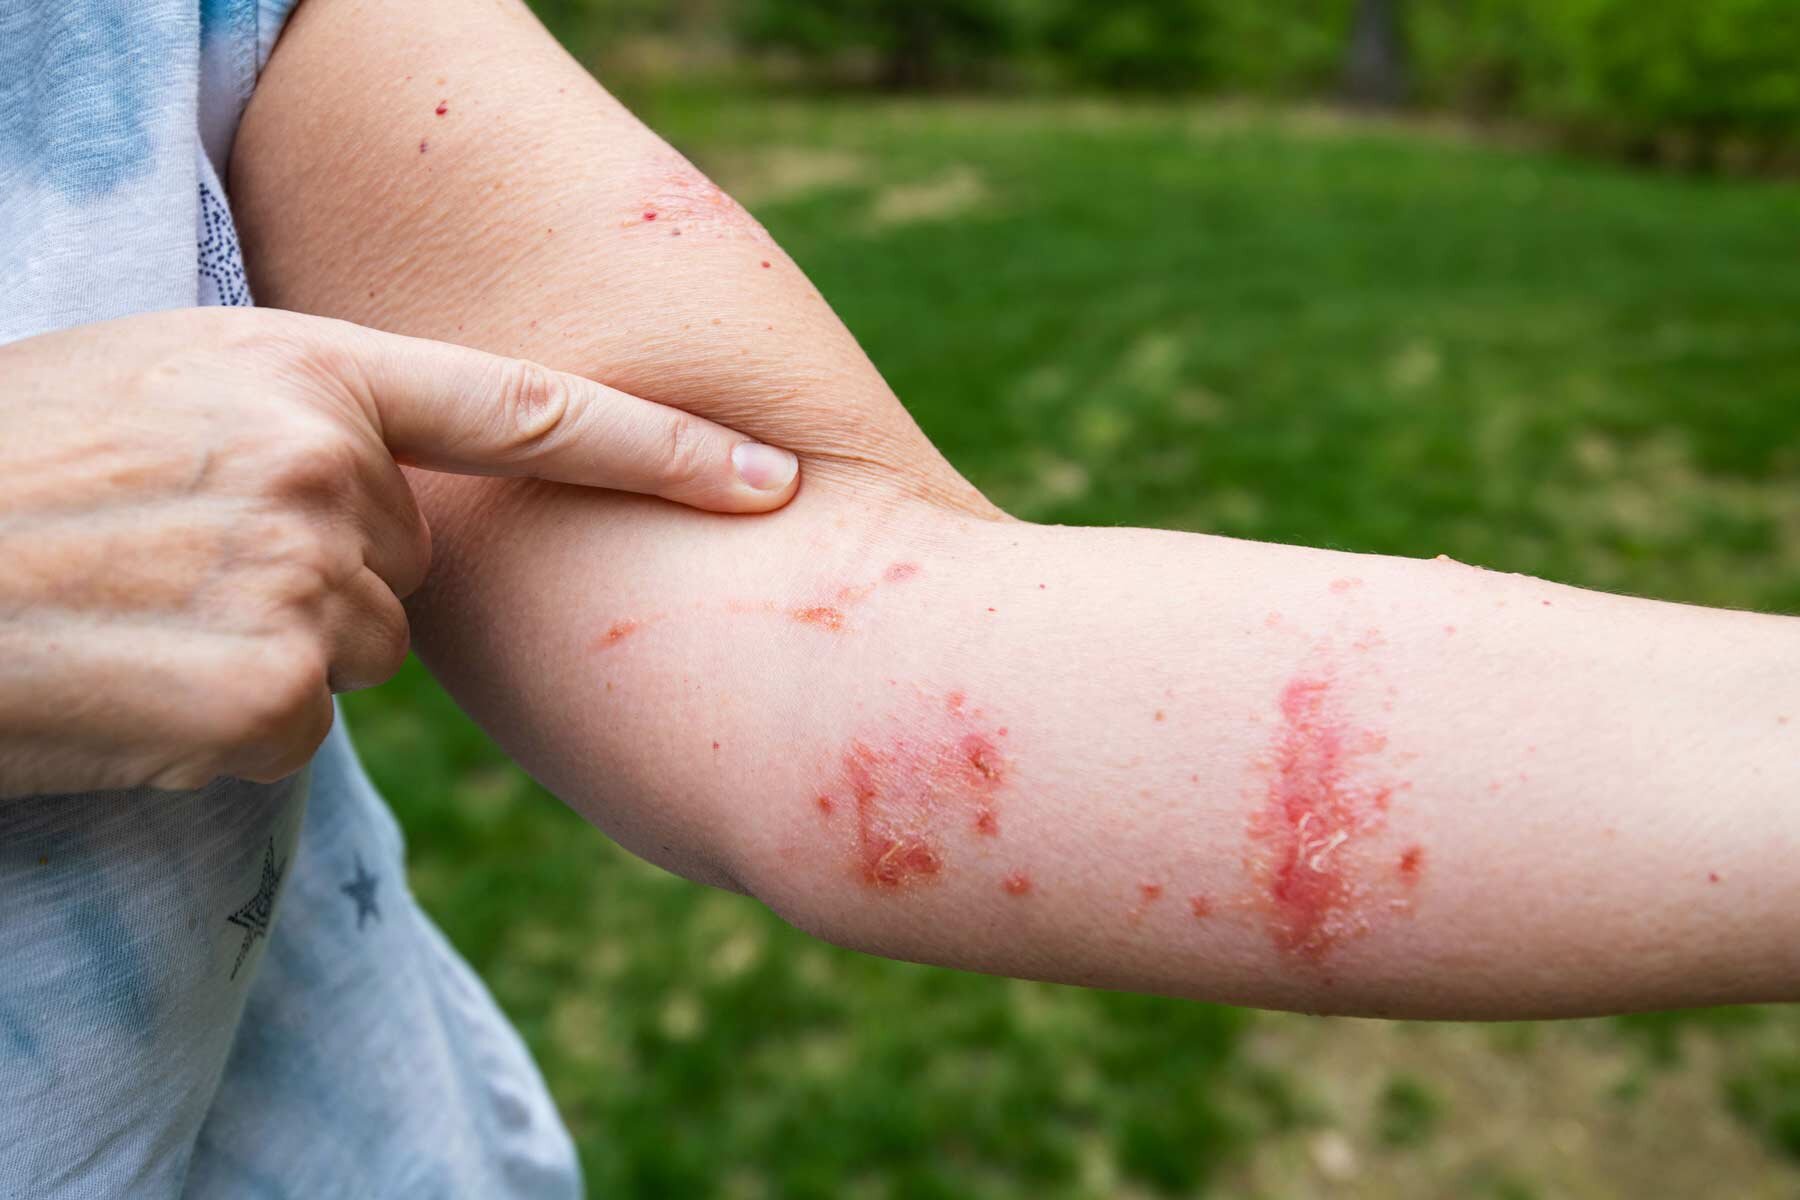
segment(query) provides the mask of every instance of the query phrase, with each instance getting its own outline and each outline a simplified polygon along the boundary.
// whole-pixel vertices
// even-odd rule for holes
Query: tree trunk
[[[1351,103],[1372,107],[1393,108],[1405,103],[1408,91],[1407,56],[1403,28],[1403,0],[1359,0],[1354,19],[1345,69],[1345,92]]]

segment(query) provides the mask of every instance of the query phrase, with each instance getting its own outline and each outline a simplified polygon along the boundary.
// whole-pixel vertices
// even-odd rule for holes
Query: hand
[[[0,796],[132,786],[196,787],[221,774],[268,782],[302,767],[332,723],[331,693],[374,685],[395,672],[407,650],[410,630],[400,600],[423,581],[431,556],[428,530],[398,463],[460,473],[521,475],[653,494],[714,511],[751,512],[781,507],[796,490],[795,459],[707,421],[523,361],[288,312],[214,309],[153,314],[32,338],[0,348],[0,706]]]

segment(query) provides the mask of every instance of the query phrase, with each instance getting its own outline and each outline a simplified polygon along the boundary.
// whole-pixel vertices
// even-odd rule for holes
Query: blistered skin
[[[845,848],[852,871],[860,883],[879,891],[899,891],[933,881],[949,870],[959,850],[978,838],[998,838],[1001,833],[1000,808],[1010,780],[1011,763],[1000,747],[1006,732],[969,705],[962,694],[955,691],[941,701],[921,703],[916,711],[895,713],[878,726],[850,740],[825,787],[810,802]],[[1027,881],[1022,888],[1007,887],[1015,896],[1031,890]]]
[[[1394,910],[1385,894],[1394,872],[1383,878],[1373,860],[1379,857],[1391,866],[1393,860],[1366,845],[1384,826],[1396,785],[1385,777],[1378,758],[1386,739],[1351,722],[1337,680],[1329,671],[1297,675],[1285,687],[1278,701],[1281,719],[1265,769],[1268,778],[1263,803],[1250,820],[1251,864],[1273,943],[1282,951],[1317,961],[1342,941],[1365,930],[1374,914]],[[1398,875],[1415,884],[1424,867],[1423,850],[1411,846],[1399,854]]]

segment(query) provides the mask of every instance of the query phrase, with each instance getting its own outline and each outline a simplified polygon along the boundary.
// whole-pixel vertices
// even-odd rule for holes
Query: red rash
[[[798,622],[815,626],[835,632],[843,630],[845,623],[845,615],[841,610],[827,606],[815,606],[793,610],[791,616]]]
[[[853,739],[841,757],[835,779],[815,795],[814,805],[829,817],[841,804],[855,816],[850,858],[855,875],[866,885],[879,890],[896,890],[931,881],[942,873],[959,828],[987,837],[999,836],[998,803],[1010,777],[1010,765],[981,727],[980,712],[934,703],[919,713],[903,713],[881,730]]]
[[[1381,827],[1393,788],[1358,778],[1357,761],[1381,749],[1381,737],[1350,725],[1330,676],[1300,676],[1290,681],[1279,700],[1283,724],[1272,743],[1266,801],[1250,822],[1250,836],[1259,849],[1254,866],[1269,910],[1269,933],[1278,949],[1317,961],[1342,939],[1366,927],[1367,890],[1357,873],[1359,839]],[[1401,855],[1401,872],[1415,879],[1424,859],[1415,847]]]
[[[616,621],[595,640],[595,649],[602,650],[609,649],[641,628],[641,623],[630,619],[621,619]]]

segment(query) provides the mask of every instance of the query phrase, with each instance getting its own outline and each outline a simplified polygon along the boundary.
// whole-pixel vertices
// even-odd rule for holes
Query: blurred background
[[[1800,2],[1764,0],[538,0],[550,27],[641,115],[748,205],[808,272],[948,457],[1003,506],[1033,520],[1168,526],[1358,550],[1462,559],[1588,587],[1800,614]],[[1800,1194],[1800,1010],[1740,1009],[1569,1023],[1484,1026],[1313,1019],[990,979],[875,960],[809,941],[744,899],[691,886],[628,858],[512,768],[414,664],[393,685],[349,699],[352,729],[410,836],[414,888],[523,1028],[580,1143],[594,1194],[696,1197],[1788,1197]]]

